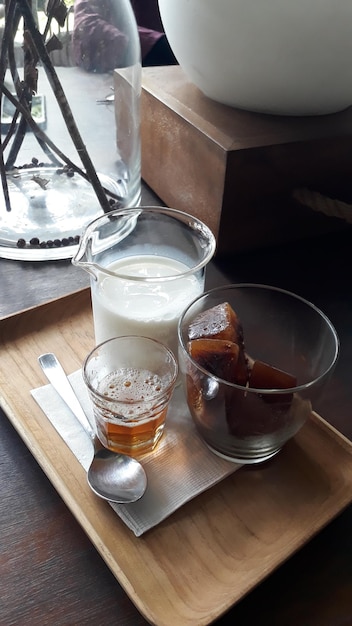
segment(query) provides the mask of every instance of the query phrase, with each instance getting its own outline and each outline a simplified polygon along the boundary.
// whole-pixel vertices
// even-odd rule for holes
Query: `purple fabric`
[[[106,72],[123,65],[128,46],[128,40],[123,30],[119,14],[114,9],[113,0],[76,0],[74,7],[73,56],[76,64],[89,71]],[[142,61],[153,47],[164,35],[159,13],[157,0],[130,0],[136,18],[141,46]]]

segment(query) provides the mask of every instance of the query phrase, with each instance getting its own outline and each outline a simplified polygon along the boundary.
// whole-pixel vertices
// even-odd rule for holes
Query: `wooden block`
[[[258,114],[240,110],[217,103],[204,96],[187,78],[179,66],[143,68],[141,119],[142,157],[142,178],[166,205],[191,213],[206,222],[217,237],[219,254],[256,248],[346,228],[345,221],[309,209],[293,200],[292,193],[296,187],[307,187],[325,194],[346,198],[346,194],[352,196],[350,155],[352,146],[352,108],[338,114],[315,117],[289,117]]]

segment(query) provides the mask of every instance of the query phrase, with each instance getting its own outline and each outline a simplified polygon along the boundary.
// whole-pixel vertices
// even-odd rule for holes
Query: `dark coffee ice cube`
[[[252,366],[249,381],[249,387],[256,389],[281,389],[283,390],[293,388],[297,386],[297,378],[289,373],[258,360],[255,360]],[[283,402],[284,398],[287,403],[292,402],[292,394],[263,394],[263,398],[268,402]]]
[[[225,379],[243,386],[247,385],[249,374],[248,362],[245,351],[242,325],[237,315],[228,302],[225,302],[214,306],[196,316],[189,326],[188,331],[188,339],[191,340],[205,339],[210,340],[226,340],[237,344],[239,348],[238,358],[235,375]],[[211,372],[218,376],[224,378],[215,372]]]
[[[239,347],[235,342],[219,339],[196,339],[189,342],[187,347],[190,355],[196,362],[208,372],[218,377],[230,382],[236,382],[236,373],[239,354]]]

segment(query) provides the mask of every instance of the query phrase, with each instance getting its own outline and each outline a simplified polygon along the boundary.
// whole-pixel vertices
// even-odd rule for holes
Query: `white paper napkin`
[[[148,484],[145,494],[139,501],[125,505],[110,503],[115,512],[132,531],[138,537],[162,521],[185,503],[223,479],[241,467],[240,465],[223,459],[211,452],[198,436],[190,416],[181,385],[175,391],[168,411],[164,434],[156,449],[142,459],[147,476]],[[77,420],[50,384],[30,391],[32,395],[55,428],[86,471],[92,459],[93,449],[89,438]],[[69,376],[70,381],[89,419],[93,423],[92,411],[89,399],[80,370]]]

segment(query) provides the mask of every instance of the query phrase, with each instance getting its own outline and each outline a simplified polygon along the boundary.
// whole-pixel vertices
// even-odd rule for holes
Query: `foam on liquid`
[[[163,383],[159,376],[147,370],[131,368],[122,368],[109,374],[101,381],[98,389],[100,393],[119,403],[119,414],[126,418],[136,417],[152,407],[151,399],[161,392],[163,388]]]

